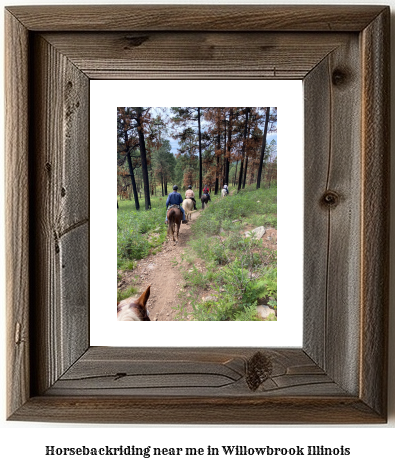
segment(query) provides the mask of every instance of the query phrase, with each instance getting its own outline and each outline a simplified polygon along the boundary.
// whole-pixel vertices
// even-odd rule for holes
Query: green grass
[[[243,237],[240,233],[252,226],[277,227],[277,215],[276,188],[255,190],[252,186],[239,192],[224,198],[212,195],[212,201],[191,226],[192,236],[190,248],[183,258],[183,263],[179,266],[183,271],[187,295],[183,294],[182,304],[177,307],[177,320],[186,320],[186,302],[190,302],[193,310],[192,317],[194,321],[256,321],[256,304],[265,298],[265,303],[277,309],[277,253],[262,246],[262,241]],[[145,211],[144,206],[137,212],[133,201],[119,200],[118,219],[118,271],[132,270],[138,260],[160,251],[166,237],[167,227],[164,223],[166,215],[166,197],[151,197],[151,210]],[[202,289],[216,292],[216,299],[208,302],[198,301],[198,294]],[[118,292],[118,300],[137,294],[137,289],[132,286],[126,292]],[[204,266],[201,271],[194,265],[197,259],[204,260]],[[277,317],[273,316],[269,321],[275,321]],[[144,200],[139,201],[143,206]]]
[[[166,237],[166,227],[164,223],[166,215],[165,198],[156,197],[151,199],[151,205],[152,209],[147,211],[142,208],[137,212],[133,201],[123,200],[118,201],[119,207],[117,221],[117,264],[119,270],[132,269],[135,265],[135,261],[142,259],[155,252],[161,247]]]
[[[123,291],[118,291],[117,294],[117,300],[118,302],[132,296],[136,295],[138,291],[134,286],[130,286],[129,288]]]
[[[263,299],[273,308],[277,309],[277,252],[264,247],[262,241],[251,238],[243,238],[244,226],[261,226],[277,228],[277,218],[276,187],[269,189],[261,189],[247,188],[234,195],[224,198],[214,198],[213,203],[206,208],[192,226],[193,239],[190,243],[191,250],[184,259],[188,267],[184,272],[185,281],[191,293],[190,299],[193,310],[192,316],[195,321],[221,321],[225,320],[248,321],[256,321],[256,304]],[[216,290],[216,299],[206,302],[196,301],[198,289]],[[194,266],[195,257],[205,261],[205,268],[201,271]],[[182,320],[187,316],[183,306],[179,306],[177,319]]]

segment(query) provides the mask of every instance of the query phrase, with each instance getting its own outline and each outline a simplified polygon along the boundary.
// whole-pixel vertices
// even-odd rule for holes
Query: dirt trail
[[[124,273],[122,280],[118,285],[118,288],[124,288],[131,284],[131,280],[138,275],[138,281],[134,284],[139,288],[139,292],[144,290],[149,285],[151,285],[151,292],[148,306],[151,321],[173,321],[177,312],[171,308],[176,306],[181,302],[178,298],[178,294],[183,284],[183,278],[180,269],[181,256],[191,235],[191,226],[196,218],[200,215],[200,211],[192,212],[192,221],[180,226],[179,241],[175,246],[173,241],[166,241],[161,252],[139,261],[136,268],[132,272]]]

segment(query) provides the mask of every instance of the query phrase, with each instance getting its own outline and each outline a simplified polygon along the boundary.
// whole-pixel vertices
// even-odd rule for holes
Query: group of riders
[[[174,184],[173,188],[173,192],[169,194],[166,203],[166,210],[169,206],[178,205],[182,213],[182,223],[186,225],[187,221],[185,216],[185,212],[182,206],[183,199],[180,193],[178,193],[178,186]],[[185,198],[193,200],[194,206],[194,210],[196,210],[196,202],[193,191],[191,185],[189,185],[187,190],[185,194]],[[203,194],[207,196],[207,202],[211,200],[209,187],[206,184],[203,189]],[[227,184],[224,184],[223,189],[227,190],[227,195],[229,192]],[[168,224],[167,214],[165,223]]]

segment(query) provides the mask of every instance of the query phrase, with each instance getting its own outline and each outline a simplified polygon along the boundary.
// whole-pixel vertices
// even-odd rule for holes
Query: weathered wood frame
[[[10,7],[6,9],[6,134],[7,300],[7,415],[10,420],[119,423],[384,423],[387,416],[387,348],[389,204],[389,8],[376,6],[104,6]],[[304,346],[300,349],[213,348],[169,348],[165,349],[89,347],[89,80],[101,78],[303,79],[305,88],[305,198]]]

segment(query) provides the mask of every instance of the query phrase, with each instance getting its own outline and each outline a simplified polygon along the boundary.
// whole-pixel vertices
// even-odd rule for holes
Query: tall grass
[[[191,251],[184,257],[189,267],[184,274],[187,289],[191,293],[190,297],[193,313],[187,315],[182,305],[178,311],[178,319],[182,320],[191,315],[194,320],[217,321],[229,320],[246,321],[256,320],[256,305],[263,300],[275,309],[277,305],[277,252],[264,247],[262,240],[258,240],[253,237],[246,238],[242,235],[247,226],[263,226],[277,228],[277,218],[276,187],[269,189],[259,189],[249,188],[229,197],[218,199],[204,210],[192,226],[193,238],[190,244]],[[206,289],[215,294],[208,302],[196,301],[196,295],[199,289]],[[195,267],[197,258],[204,261],[204,269],[200,270]]]
[[[145,211],[144,209],[136,210],[133,201],[118,201],[119,205],[117,221],[117,259],[118,269],[133,269],[134,262],[145,257],[159,249],[166,237],[166,226],[163,224],[166,216],[166,198],[152,198],[151,203],[152,210]]]
[[[203,217],[199,217],[194,224],[192,229],[195,234],[204,233],[214,235],[218,234],[220,229],[228,230],[237,229],[234,220],[238,220],[255,225],[266,225],[277,229],[277,190],[275,186],[269,189],[261,189],[257,190],[251,187],[240,191],[237,194],[223,198],[214,199],[215,203],[207,206],[203,213]]]

